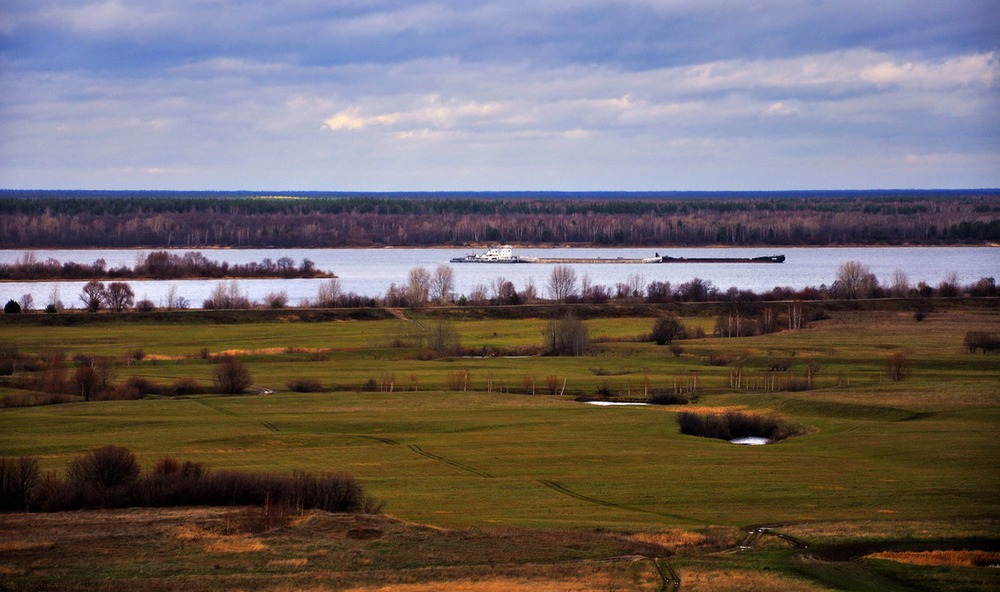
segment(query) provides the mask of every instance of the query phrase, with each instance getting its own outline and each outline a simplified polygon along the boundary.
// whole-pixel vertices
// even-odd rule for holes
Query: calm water
[[[734,287],[763,292],[777,286],[799,288],[832,284],[839,266],[852,259],[867,265],[883,284],[890,284],[894,271],[903,270],[912,285],[922,281],[934,286],[954,272],[963,285],[985,277],[1000,277],[1000,247],[875,247],[871,248],[697,248],[658,249],[659,254],[680,257],[749,257],[785,253],[785,264],[573,264],[578,278],[587,276],[592,284],[614,285],[638,274],[644,283],[662,281],[677,285],[698,277],[723,290]],[[338,274],[343,291],[369,296],[383,295],[392,283],[405,286],[410,269],[422,266],[433,272],[436,267],[470,251],[466,249],[202,249],[206,258],[233,263],[246,263],[289,256],[299,264],[304,257],[314,261],[318,268]],[[452,264],[457,294],[469,294],[478,283],[488,286],[501,276],[512,282],[519,291],[531,282],[540,296],[547,296],[546,285],[553,266],[548,264]],[[81,307],[79,295],[84,282],[0,282],[0,302],[31,293],[37,308],[44,307],[56,289],[66,307]],[[147,298],[160,306],[171,286],[194,307],[199,307],[219,282],[215,280],[129,281],[138,299]],[[267,293],[285,291],[292,306],[315,297],[322,279],[273,280],[243,280],[237,282],[252,300],[262,300]],[[90,263],[102,257],[109,267],[134,266],[138,257],[146,255],[150,250],[35,250],[36,258]],[[573,249],[515,249],[515,254],[534,257],[565,257],[638,258],[652,256],[656,249],[640,248],[618,249]],[[25,253],[20,250],[0,250],[0,263],[13,263]],[[175,251],[181,255],[191,249]]]

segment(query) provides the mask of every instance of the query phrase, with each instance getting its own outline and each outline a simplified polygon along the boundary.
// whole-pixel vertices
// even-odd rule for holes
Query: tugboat
[[[503,245],[491,248],[484,253],[471,253],[464,256],[450,259],[450,263],[523,263],[530,262],[529,260],[513,255],[512,248],[510,245]]]

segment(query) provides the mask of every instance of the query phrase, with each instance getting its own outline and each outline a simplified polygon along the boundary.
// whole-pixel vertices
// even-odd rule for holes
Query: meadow
[[[990,589],[1000,583],[994,568],[904,565],[883,559],[859,559],[861,552],[966,548],[990,553],[1000,545],[1000,470],[996,464],[1000,418],[1000,356],[968,353],[962,342],[967,331],[1000,332],[1000,311],[991,300],[977,305],[941,306],[918,322],[910,310],[832,310],[800,330],[751,337],[682,339],[664,347],[644,340],[660,310],[637,316],[586,319],[592,346],[587,356],[571,357],[537,355],[550,320],[472,318],[410,311],[401,319],[298,322],[293,318],[253,323],[139,322],[41,326],[29,323],[0,325],[0,339],[27,355],[52,351],[131,360],[117,368],[117,381],[138,375],[160,385],[190,377],[209,388],[218,354],[236,355],[250,371],[254,385],[242,396],[203,394],[0,409],[0,456],[36,456],[46,470],[61,471],[74,456],[105,444],[126,445],[148,467],[164,456],[198,461],[213,470],[349,472],[383,503],[392,523],[377,528],[430,545],[403,564],[375,574],[370,566],[337,567],[358,575],[361,588],[393,582],[464,581],[473,568],[446,573],[442,567],[463,563],[425,541],[439,533],[481,533],[477,545],[452,540],[473,556],[509,541],[555,536],[546,552],[525,553],[509,561],[522,571],[489,576],[562,581],[554,568],[528,576],[524,566],[629,553],[668,557],[688,589],[807,589],[945,589]],[[773,414],[802,427],[804,434],[768,446],[744,446],[680,434],[675,417],[679,411],[721,412],[727,409]],[[589,589],[655,589],[662,585],[651,563],[570,580],[599,582]],[[816,549],[813,561],[801,561],[802,548],[772,536],[742,553],[717,553],[735,547],[746,525],[769,524]],[[688,405],[601,408],[581,402],[584,397],[642,401],[658,390],[689,396]],[[428,356],[426,334],[442,323],[459,336],[466,356]],[[685,315],[679,320],[694,334],[712,331],[713,317]],[[320,383],[322,392],[293,393],[287,385],[303,378]],[[894,355],[906,360],[906,373],[894,381],[887,364]],[[12,559],[6,573],[23,585],[32,581]],[[839,545],[861,545],[840,558],[822,553]],[[35,516],[0,517],[0,531],[16,522]],[[355,552],[364,554],[370,542],[356,541]],[[410,570],[418,566],[428,570],[423,581]],[[419,537],[400,525],[422,525]],[[681,532],[700,542],[685,546]],[[469,559],[467,564],[482,567],[487,559]],[[758,583],[739,587],[740,576]],[[19,390],[5,385],[0,397]],[[295,572],[290,562],[278,572]]]

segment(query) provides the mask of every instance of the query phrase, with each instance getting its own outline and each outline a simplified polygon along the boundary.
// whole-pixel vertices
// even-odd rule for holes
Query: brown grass
[[[733,570],[706,571],[680,570],[679,575],[682,582],[684,592],[821,592],[827,589],[808,582],[768,573]]]
[[[628,536],[629,539],[658,546],[669,549],[699,546],[705,544],[708,539],[704,534],[678,529],[673,529],[668,531],[635,533]]]
[[[941,566],[982,567],[1000,565],[1000,552],[992,552],[972,550],[960,550],[956,551],[893,552],[889,551],[874,553],[865,558],[881,559],[914,565]]]
[[[614,587],[610,578],[596,578],[592,576],[582,580],[541,581],[540,580],[511,577],[502,577],[482,579],[469,579],[411,584],[396,584],[374,587],[351,588],[346,592],[508,592],[514,590],[530,590],[534,592],[605,592]]]
[[[212,532],[195,525],[183,525],[175,528],[174,535],[175,539],[182,542],[191,542],[201,544],[207,553],[249,553],[265,551],[269,548],[259,540],[253,537],[245,535],[224,535]]]

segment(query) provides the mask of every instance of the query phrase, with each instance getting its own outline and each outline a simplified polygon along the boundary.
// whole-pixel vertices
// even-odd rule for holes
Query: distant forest
[[[1000,241],[1000,190],[912,191],[553,193],[541,192],[457,193],[163,192],[36,191],[0,190],[0,248],[84,247],[383,247],[450,246],[498,243],[587,246],[812,245],[980,244]]]

